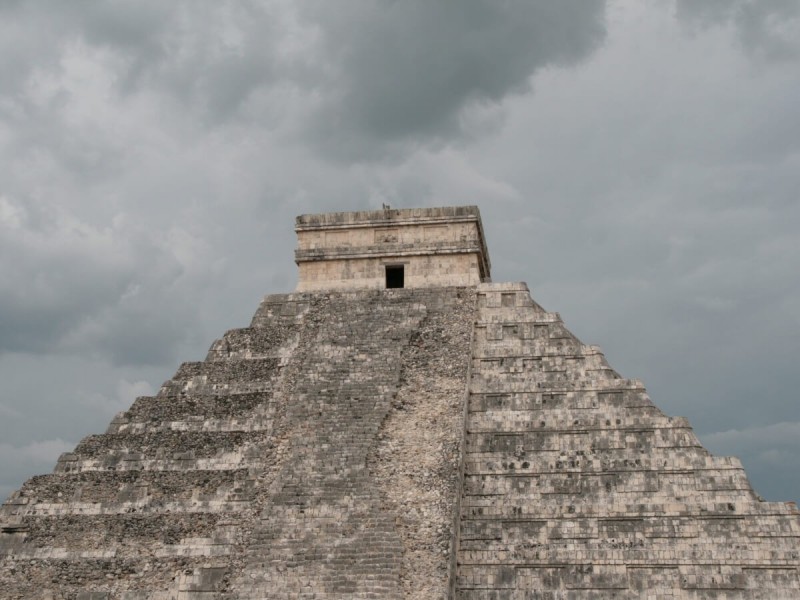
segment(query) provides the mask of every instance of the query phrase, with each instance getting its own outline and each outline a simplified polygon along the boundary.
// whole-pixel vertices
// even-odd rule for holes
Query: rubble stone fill
[[[105,434],[89,436],[60,458],[53,473],[32,477],[0,507],[0,598],[70,600],[396,599],[515,600],[585,600],[606,598],[787,599],[800,597],[800,516],[793,503],[764,502],[753,492],[738,459],[711,456],[700,444],[685,418],[665,416],[650,400],[641,382],[617,375],[596,346],[585,346],[566,329],[558,314],[540,308],[523,283],[490,283],[489,260],[477,207],[301,215],[297,223],[301,280],[296,293],[265,296],[248,327],[229,331],[212,345],[204,361],[184,363],[154,397],[141,397],[113,420]],[[404,288],[381,289],[384,266],[404,265]]]

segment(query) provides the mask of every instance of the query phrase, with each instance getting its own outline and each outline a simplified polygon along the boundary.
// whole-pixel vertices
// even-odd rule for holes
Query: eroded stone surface
[[[89,436],[61,458],[53,474],[31,478],[2,508],[0,589],[7,598],[227,598],[443,598],[447,595],[460,472],[458,466],[475,295],[469,287],[267,296],[247,329],[232,330],[213,345],[205,362],[183,364],[156,397],[138,399],[129,410],[116,417],[105,434]]]
[[[490,263],[479,212],[476,206],[462,206],[416,209],[389,209],[374,211],[301,215],[296,220],[298,247],[294,255],[299,271],[298,291],[358,289],[381,289],[386,287],[386,265],[402,266],[404,273],[404,287],[432,287],[473,285],[490,280]]]
[[[800,596],[800,517],[792,504],[762,502],[752,491],[738,459],[712,457],[699,443],[685,419],[667,417],[653,405],[640,381],[623,379],[609,367],[598,348],[581,344],[564,326],[557,314],[547,312],[532,301],[524,284],[480,285],[467,424],[464,491],[459,537],[457,597],[461,600],[632,598],[794,598]]]

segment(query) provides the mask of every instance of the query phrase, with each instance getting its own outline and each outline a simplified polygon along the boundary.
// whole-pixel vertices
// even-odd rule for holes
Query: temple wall
[[[371,249],[378,250],[387,244],[424,244],[428,245],[447,244],[455,242],[478,242],[478,234],[474,221],[447,223],[418,223],[394,225],[390,224],[363,225],[356,227],[349,226],[332,229],[317,229],[297,232],[299,250],[327,249]]]
[[[473,254],[434,255],[369,258],[346,260],[341,259],[301,263],[299,267],[299,282],[296,291],[366,289],[385,289],[385,265],[404,265],[405,287],[418,288],[445,286],[475,286],[481,281],[477,255]]]
[[[442,208],[392,210],[314,215],[303,215],[297,218],[296,227],[298,242],[295,258],[299,271],[298,291],[366,289],[381,289],[387,287],[385,265],[404,265],[404,287],[422,287],[475,285],[490,280],[490,265],[477,207],[447,207]]]

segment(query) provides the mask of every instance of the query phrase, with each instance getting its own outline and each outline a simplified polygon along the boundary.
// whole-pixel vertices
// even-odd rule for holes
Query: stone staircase
[[[447,588],[458,475],[457,469],[474,301],[472,290],[439,289],[266,296],[248,328],[231,330],[213,344],[204,362],[184,363],[155,397],[138,398],[129,410],[117,416],[103,435],[89,436],[60,458],[53,474],[33,477],[0,508],[0,597],[94,600],[202,600],[244,598],[401,598],[412,588],[420,598],[442,596]],[[405,416],[428,412],[440,420],[413,426],[427,436],[412,452],[403,447],[409,425]],[[418,512],[421,490],[406,504],[403,492],[426,484],[437,504]],[[429,549],[414,546],[415,531],[433,539]],[[406,489],[396,486],[397,476],[406,478]],[[422,461],[418,453],[434,451]]]
[[[288,392],[278,440],[282,460],[269,487],[269,495],[251,536],[242,573],[232,586],[241,598],[404,598],[404,585],[420,598],[429,597],[406,565],[413,561],[407,554],[413,551],[403,533],[403,507],[396,497],[393,466],[404,467],[403,457],[381,452],[380,441],[400,437],[391,418],[408,404],[417,404],[405,382],[421,335],[437,317],[442,321],[439,338],[426,342],[430,352],[449,348],[458,358],[447,366],[455,371],[456,381],[443,394],[464,390],[468,360],[468,338],[474,300],[469,292],[436,293],[407,290],[392,290],[384,292],[335,294],[319,306],[319,327],[303,338],[294,358],[300,368]],[[443,499],[446,507],[434,519],[442,530],[453,521],[455,494]],[[458,429],[464,393],[457,393],[448,415],[451,423],[448,433]],[[450,544],[427,561],[437,567],[446,562]],[[437,388],[437,369],[427,369],[429,389]],[[444,312],[445,307],[462,309],[460,320],[456,322]],[[443,473],[454,492],[458,474],[455,470]],[[440,573],[440,598],[447,588],[447,571]],[[431,517],[421,517],[416,525],[431,525]],[[440,490],[447,484],[439,479],[430,483]],[[447,442],[440,433],[436,444]]]

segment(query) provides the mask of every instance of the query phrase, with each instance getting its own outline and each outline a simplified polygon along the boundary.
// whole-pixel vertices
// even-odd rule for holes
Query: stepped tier
[[[125,599],[302,598],[312,589],[319,598],[362,598],[443,597],[449,586],[460,474],[459,465],[471,333],[475,303],[474,288],[291,294],[265,297],[248,328],[231,330],[212,345],[204,362],[184,363],[155,397],[141,397],[113,420],[105,434],[89,436],[60,458],[53,474],[33,477],[0,508],[0,586],[4,598]]]
[[[685,419],[666,416],[653,405],[640,382],[623,379],[608,365],[597,347],[583,345],[565,329],[557,314],[548,313],[531,300],[525,284],[481,284],[478,289],[478,311],[474,330],[459,536],[457,598],[467,600],[645,598],[794,598],[799,594],[800,520],[794,505],[759,501],[736,459],[711,457],[702,447]]]

